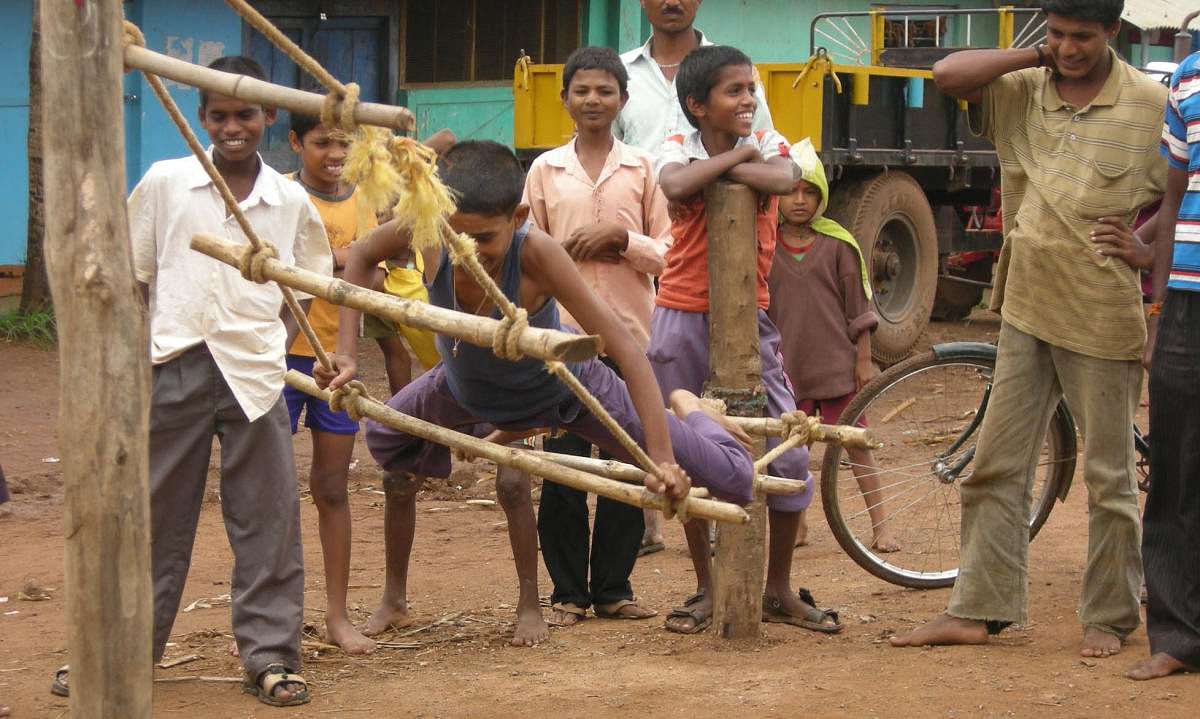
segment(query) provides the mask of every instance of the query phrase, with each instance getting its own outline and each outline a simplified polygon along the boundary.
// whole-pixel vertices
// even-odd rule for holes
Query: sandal
[[[582,608],[570,603],[564,602],[556,602],[551,605],[552,610],[568,615],[573,615],[579,618],[574,621],[568,622],[553,619],[553,612],[547,622],[548,626],[561,627],[567,627],[572,626],[587,618],[586,609]]]
[[[606,605],[593,604],[593,611],[597,617],[607,619],[637,620],[650,618],[658,615],[657,611],[640,606],[635,598],[631,599],[622,599]],[[621,611],[628,607],[632,607],[639,612],[646,613],[628,614]]]
[[[64,665],[55,672],[55,676],[50,689],[53,695],[64,697],[69,697],[69,687],[68,683],[69,669],[69,665]]]
[[[839,620],[837,612],[829,609],[820,609],[815,606],[815,601],[809,591],[804,588],[800,588],[796,591],[799,597],[809,608],[803,616],[799,617],[788,614],[781,601],[777,598],[764,596],[762,600],[762,622],[772,622],[783,623],[827,634],[835,634],[841,632],[844,626]],[[833,619],[833,624],[824,623],[828,619]]]
[[[649,535],[644,535],[641,541],[641,543],[637,552],[637,556],[643,556],[665,550],[665,543],[661,540],[656,541]]]
[[[682,606],[674,609],[667,615],[664,627],[669,631],[684,634],[698,634],[707,629],[711,623],[711,613],[705,614],[697,605],[705,598],[706,592],[702,590],[687,599]],[[670,623],[672,619],[691,619],[694,626],[690,629],[676,628]]]
[[[254,679],[248,674],[244,677],[242,686],[244,693],[256,695],[259,701],[267,705],[279,707],[300,705],[308,703],[310,699],[306,681],[299,675],[293,673],[283,665],[278,663],[270,665]],[[274,690],[278,685],[287,683],[298,684],[302,686],[299,692],[290,698],[282,698],[274,696]]]

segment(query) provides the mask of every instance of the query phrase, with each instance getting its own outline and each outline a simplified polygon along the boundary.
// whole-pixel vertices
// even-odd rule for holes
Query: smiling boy
[[[764,194],[755,221],[757,252],[756,302],[762,375],[771,417],[797,409],[778,357],[779,332],[766,314],[769,304],[767,281],[774,252],[778,196],[791,192],[794,180],[787,141],[774,130],[752,131],[756,108],[754,71],[749,57],[728,45],[698,47],[685,58],[675,80],[679,105],[695,130],[685,135],[671,136],[661,147],[655,163],[665,197],[681,206],[671,228],[674,243],[667,254],[667,266],[660,279],[647,354],[664,395],[679,389],[699,393],[709,376],[709,291],[707,222],[702,187],[722,177],[748,186]],[[790,586],[791,561],[802,512],[813,499],[806,447],[783,452],[770,466],[772,474],[807,481],[809,490],[800,495],[772,495],[767,500],[770,521],[766,587],[763,599],[763,620],[791,624],[815,631],[833,633],[842,630],[836,612],[816,608],[807,592],[796,593]],[[710,625],[713,603],[712,567],[706,522],[692,521],[684,526],[697,578],[697,592],[667,617],[666,629],[682,633],[697,633]],[[766,445],[773,448],[780,440],[772,438]]]
[[[992,394],[982,426],[972,476],[961,484],[962,515],[960,569],[946,613],[913,631],[892,637],[892,645],[981,644],[1008,624],[1026,622],[1029,516],[1033,469],[1040,453],[1050,413],[1064,394],[1084,435],[1083,474],[1089,498],[1089,544],[1078,614],[1083,627],[1080,655],[1101,658],[1118,653],[1126,636],[1140,624],[1139,597],[1142,581],[1138,495],[1134,474],[1132,426],[1142,384],[1141,360],[1146,334],[1138,275],[1125,248],[1140,244],[1127,228],[1140,208],[1161,196],[1166,186],[1167,165],[1159,150],[1167,90],[1121,60],[1107,45],[1120,28],[1121,0],[1046,0],[1041,4],[1047,17],[1047,42],[1034,47],[955,52],[933,66],[934,80],[944,92],[968,102],[973,129],[994,142],[1001,165],[1004,241],[991,302],[1002,316]],[[1153,237],[1153,220],[1138,230]]]
[[[610,126],[626,101],[627,72],[616,52],[604,47],[582,47],[572,53],[563,67],[562,101],[575,123],[576,135],[568,144],[539,155],[528,171],[523,200],[535,225],[562,243],[590,287],[616,313],[643,352],[648,342],[654,294],[653,277],[661,272],[670,238],[665,198],[657,187],[649,158],[613,137]],[[642,620],[658,613],[636,603],[629,580],[643,537],[643,514],[640,508],[602,497],[597,499],[594,526],[589,549],[587,493],[546,480],[543,484],[537,520],[542,555],[553,584],[551,625],[568,626],[582,619],[590,605],[598,617]],[[572,434],[545,439],[546,451],[590,456],[592,445]],[[573,317],[563,314],[564,324],[579,327]],[[615,371],[615,363],[602,358]]]

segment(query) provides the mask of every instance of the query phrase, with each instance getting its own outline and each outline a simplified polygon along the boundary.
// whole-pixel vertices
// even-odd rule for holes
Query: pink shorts
[[[836,424],[844,411],[856,395],[855,391],[841,397],[826,399],[810,399],[796,400],[797,409],[810,416],[819,415],[824,424]],[[860,416],[854,426],[866,427],[865,416]]]

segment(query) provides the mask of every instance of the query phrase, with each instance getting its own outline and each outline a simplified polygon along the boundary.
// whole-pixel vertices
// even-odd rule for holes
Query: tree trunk
[[[20,306],[22,310],[31,311],[50,304],[51,300],[43,252],[44,228],[44,189],[42,165],[42,98],[40,46],[40,0],[34,0],[32,22],[32,36],[29,61],[29,118],[27,140],[28,168],[28,205],[27,248]]]
[[[751,398],[763,396],[759,347],[756,292],[757,280],[757,247],[755,228],[757,193],[745,186],[719,180],[704,187],[708,232],[710,355],[709,393],[724,399],[741,396],[745,400],[728,402],[728,415],[762,416],[763,412]],[[759,492],[747,509],[751,521],[742,525],[719,525],[714,570],[714,601],[713,630],[723,638],[758,637],[761,620],[761,599],[764,587],[765,501]],[[765,438],[753,434],[753,457],[764,454]]]
[[[45,257],[57,314],[61,368],[59,439],[63,458],[66,602],[72,715],[76,717],[150,717],[152,708],[151,613],[147,441],[148,435],[149,371],[146,312],[134,282],[125,206],[121,23],[121,0],[41,3],[41,63],[45,106],[56,109],[44,117],[46,228]]]

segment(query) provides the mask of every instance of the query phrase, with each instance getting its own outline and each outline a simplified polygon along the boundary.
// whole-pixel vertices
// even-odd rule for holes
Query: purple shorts
[[[651,322],[651,333],[647,355],[664,397],[677,388],[700,394],[709,374],[709,329],[708,314],[677,310],[655,306]],[[778,352],[779,332],[761,308],[758,313],[760,351],[763,381],[767,394],[769,416],[776,417],[796,409],[795,400],[788,386]],[[767,504],[773,510],[789,512],[802,510],[810,506],[813,496],[814,482],[808,467],[809,459],[807,448],[800,447],[784,453],[769,465],[770,474],[780,477],[805,480],[808,490],[801,495],[768,495]],[[768,450],[778,445],[780,438],[768,438],[766,446]]]
[[[300,414],[305,413],[305,426],[311,429],[339,435],[355,435],[359,429],[359,424],[350,418],[345,411],[334,412],[325,401],[285,384],[283,391],[289,414],[292,434],[297,433]],[[287,369],[294,369],[311,377],[316,358],[299,355],[287,354],[286,359]]]
[[[744,448],[713,420],[702,412],[695,412],[680,420],[667,413],[668,427],[676,461],[698,486],[707,488],[716,497],[740,504],[751,502],[753,469],[751,458]],[[451,465],[450,450],[444,446],[370,420],[366,420],[366,443],[373,457],[385,470],[409,472],[430,477],[443,478],[449,476]],[[445,377],[445,366],[439,364],[406,386],[386,403],[399,412],[445,427],[470,432],[467,428],[487,421],[468,412],[452,394]],[[534,428],[564,429],[591,442],[621,461],[631,462],[632,458],[596,417],[585,408],[573,394],[558,405],[525,418],[495,424],[499,429],[519,431]],[[580,381],[638,444],[645,447],[642,426],[625,384],[611,368],[594,358],[579,365],[577,375]]]

